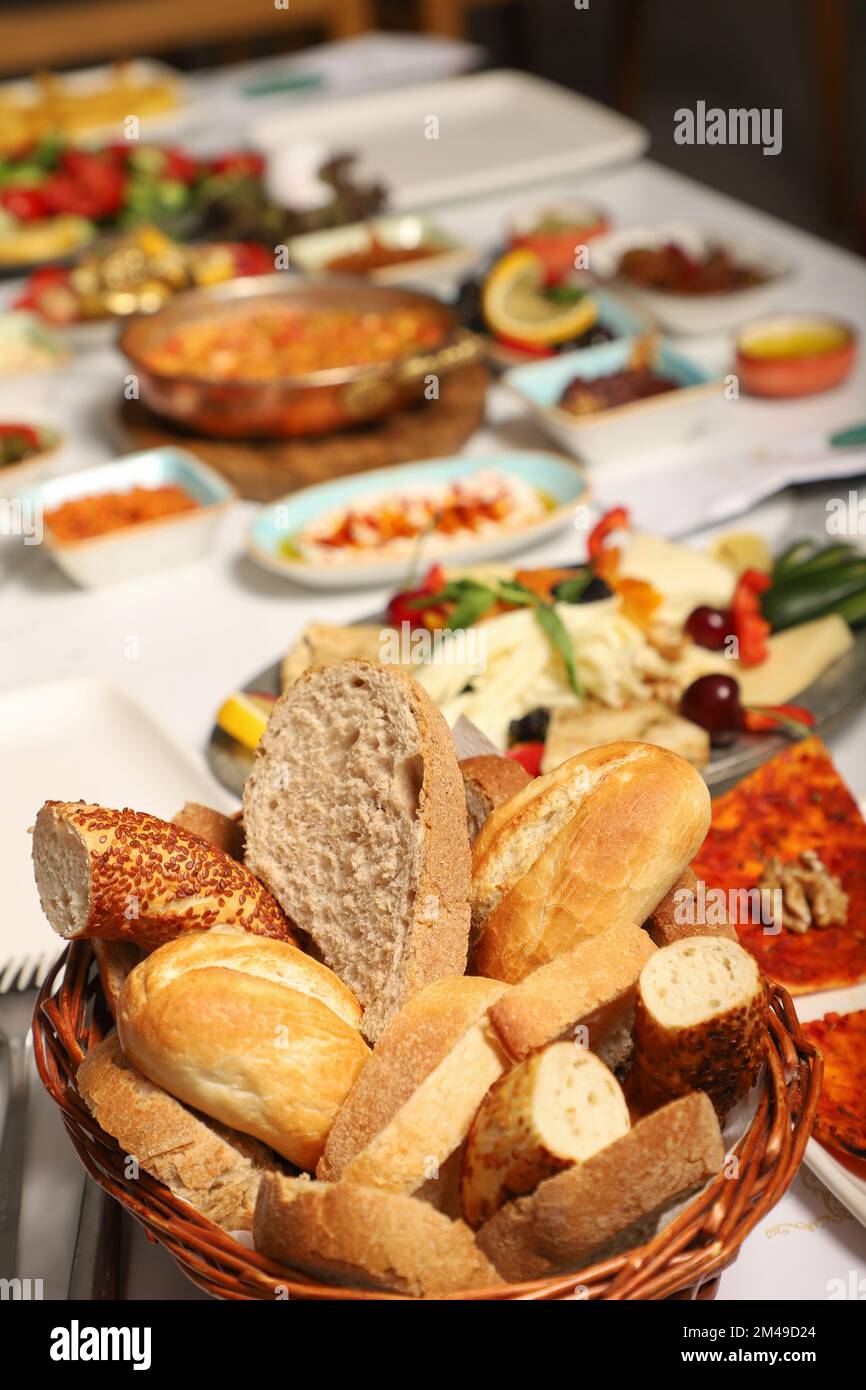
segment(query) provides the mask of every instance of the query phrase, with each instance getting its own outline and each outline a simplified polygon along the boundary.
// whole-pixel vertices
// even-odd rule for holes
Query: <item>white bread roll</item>
[[[710,821],[710,800],[707,786],[692,766],[670,751],[642,743],[616,743],[587,750],[529,785],[493,812],[473,845],[472,911],[474,928],[478,935],[473,967],[482,974],[514,983],[580,941],[602,931],[617,918],[641,923],[674,883],[705,837]]]
[[[363,1031],[373,1041],[405,1000],[432,981],[465,971],[469,928],[469,848],[463,784],[449,730],[440,712],[417,681],[395,669],[351,660],[308,671],[277,701],[243,792],[248,865],[271,889],[292,921],[309,934],[324,959],[365,1005]]]
[[[631,1030],[638,977],[643,966],[656,949],[646,932],[630,922],[615,922],[597,935],[586,939],[528,974],[523,981],[506,992],[490,1009],[490,1020],[509,1055],[517,1060],[567,1034],[596,1053],[604,1052],[603,1060],[615,1065]],[[606,1048],[617,1044],[616,1062],[608,1059]],[[587,1029],[585,1039],[574,1033],[578,1026]],[[624,1038],[618,1042],[615,1035],[622,1033]]]
[[[629,1080],[630,1090],[641,1103],[652,1106],[692,1091],[703,1091],[711,1098],[721,1119],[754,1082],[764,1054],[767,1008],[766,991],[755,959],[739,945],[720,937],[692,937],[679,940],[660,950],[644,965],[639,978],[634,1032],[635,1056],[633,1073]]]
[[[75,1084],[100,1127],[116,1139],[122,1150],[144,1170],[209,1219],[228,1230],[251,1230],[259,1183],[264,1172],[280,1172],[276,1162],[265,1145],[194,1113],[138,1072],[123,1054],[117,1035],[110,1036],[88,1054],[78,1068]]]
[[[513,759],[494,754],[483,754],[460,760],[459,766],[464,783],[470,843],[474,840],[492,811],[528,784],[531,779],[520,763]]]
[[[285,941],[294,940],[286,918],[271,894],[250,872],[225,853],[178,826],[142,812],[109,809],[83,803],[46,802],[37,815],[33,837],[34,870],[42,908],[52,927],[64,938],[97,937],[123,940],[146,946],[158,945],[184,932],[204,930],[218,924],[236,925],[247,931]]]
[[[508,1064],[487,1019],[487,1009],[505,990],[500,983],[474,977],[457,977],[433,983],[411,998],[387,1027],[329,1134],[316,1176],[327,1181],[343,1180],[412,1194],[437,1174],[464,1140],[482,1097]]]
[[[738,939],[735,927],[729,923],[725,912],[724,921],[707,923],[707,902],[701,903],[696,876],[691,868],[687,867],[673,886],[642,925],[656,946],[664,947],[686,937],[695,936],[719,936],[737,943]]]
[[[498,1212],[477,1234],[478,1245],[496,1266],[501,1276],[509,1282],[540,1278],[575,1269],[613,1252],[630,1248],[647,1237],[646,1225],[654,1221],[666,1208],[721,1170],[725,1154],[718,1121],[709,1098],[694,1092],[641,1119],[630,1131],[586,1160],[543,1182],[534,1194],[514,1200]]]
[[[424,1202],[411,1197],[347,1183],[331,1184],[299,1180],[271,1175],[262,1181],[255,1215],[254,1242],[258,1251],[325,1281],[345,1286],[392,1291],[411,1297],[433,1298],[464,1290],[492,1287],[502,1282],[491,1264],[476,1246],[471,1231],[460,1221],[453,1221]]]
[[[359,1032],[361,1009],[356,999],[330,970],[287,943],[271,941],[229,928],[181,937],[153,952],[128,977],[121,995],[116,1024],[125,1053],[142,1072],[173,1095],[223,1123],[261,1140],[303,1169],[314,1168],[335,1117],[370,1053]]]
[[[543,1179],[587,1158],[628,1131],[630,1124],[628,1108],[617,1079],[598,1057],[569,1041],[551,1044],[505,1074],[491,1087],[481,1104],[469,1133],[464,1156],[461,1192],[463,1217],[474,1228],[489,1220],[510,1197],[534,1191]]]

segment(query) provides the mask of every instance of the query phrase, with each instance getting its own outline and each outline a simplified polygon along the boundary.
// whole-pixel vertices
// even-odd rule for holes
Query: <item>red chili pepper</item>
[[[620,506],[610,510],[602,516],[590,533],[588,540],[588,554],[590,561],[595,560],[603,550],[606,539],[612,532],[621,529],[627,529],[629,525],[629,513],[627,508]]]
[[[0,204],[13,218],[25,223],[41,220],[48,214],[49,210],[41,188],[17,186],[10,186],[0,191]]]
[[[807,708],[792,704],[781,704],[783,705],[744,709],[743,715],[743,726],[748,732],[755,733],[775,730],[781,725],[804,725],[804,732],[814,727],[816,722],[814,714]]]
[[[731,616],[734,633],[738,642],[738,658],[746,666],[754,666],[762,663],[768,655],[767,641],[772,627],[763,617],[759,600],[761,595],[771,584],[770,576],[766,573],[755,569],[746,569],[739,577],[731,605]]]
[[[444,572],[441,566],[437,565],[430,569],[419,587],[399,592],[392,597],[387,608],[389,623],[398,628],[406,621],[413,627],[423,626],[423,605],[419,607],[409,607],[410,602],[438,592],[444,586],[445,580]]]
[[[543,757],[545,745],[543,742],[522,742],[514,745],[506,751],[505,756],[519,763],[531,777],[539,777],[541,770],[541,762]]]

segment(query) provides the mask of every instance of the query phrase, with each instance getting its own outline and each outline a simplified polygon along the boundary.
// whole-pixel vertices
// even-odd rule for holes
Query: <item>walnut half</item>
[[[829,872],[815,851],[807,850],[800,854],[798,860],[784,865],[775,855],[765,864],[759,885],[761,889],[780,890],[782,895],[782,911],[781,924],[794,934],[802,934],[811,927],[822,928],[845,925],[847,919],[849,899],[838,878]]]

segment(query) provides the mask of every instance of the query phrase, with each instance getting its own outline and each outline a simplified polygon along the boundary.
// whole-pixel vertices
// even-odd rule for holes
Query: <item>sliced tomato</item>
[[[0,205],[14,218],[23,223],[38,221],[46,217],[50,211],[42,189],[33,187],[29,188],[11,185],[0,191]]]

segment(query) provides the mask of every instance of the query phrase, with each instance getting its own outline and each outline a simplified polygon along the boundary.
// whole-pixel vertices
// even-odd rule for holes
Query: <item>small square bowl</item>
[[[678,441],[693,432],[700,424],[709,397],[722,394],[723,379],[716,377],[661,339],[652,364],[660,373],[680,382],[679,389],[580,417],[561,408],[558,403],[566,386],[577,376],[591,380],[627,367],[638,340],[632,336],[509,370],[503,382],[519,396],[542,427],[565,449],[589,463],[603,463],[622,456],[647,451]]]
[[[765,244],[744,236],[719,232],[685,221],[668,221],[615,231],[594,241],[589,252],[592,274],[627,293],[670,334],[691,335],[726,332],[737,327],[751,317],[765,313],[794,270],[793,263]],[[693,255],[700,255],[712,246],[727,250],[735,261],[750,266],[766,277],[761,283],[748,288],[709,294],[684,294],[644,288],[617,274],[620,259],[626,251],[636,248],[653,248],[674,242]]]
[[[50,479],[19,494],[48,511],[72,499],[108,493],[123,493],[136,486],[157,487],[172,484],[182,487],[199,505],[193,510],[135,524],[96,537],[64,542],[52,536],[50,527],[44,526],[43,543],[65,574],[83,587],[99,587],[113,584],[151,572],[194,561],[206,552],[224,512],[235,502],[238,493],[214,471],[189,452],[169,445],[126,456],[108,463]]]
[[[419,284],[439,280],[454,280],[465,274],[478,258],[478,250],[460,242],[428,219],[414,214],[380,218],[296,236],[288,241],[287,246],[290,268],[309,276],[329,275],[328,263],[336,257],[367,250],[373,238],[388,248],[428,247],[433,254],[414,260],[398,262],[363,274],[362,278],[378,284],[393,285]]]

